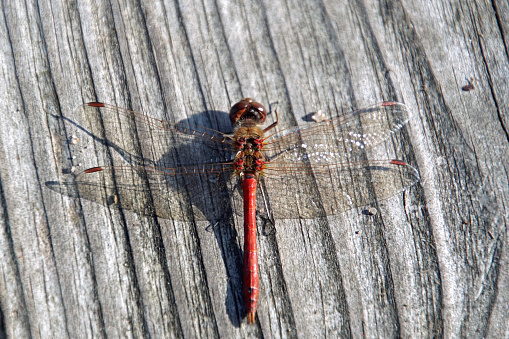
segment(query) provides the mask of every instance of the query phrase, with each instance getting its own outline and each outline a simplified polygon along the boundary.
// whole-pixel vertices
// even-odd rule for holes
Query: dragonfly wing
[[[146,115],[108,104],[95,102],[83,105],[88,114],[93,114],[95,110],[100,110],[102,122],[108,144],[118,150],[124,157],[129,159],[135,165],[152,161],[152,165],[156,165],[155,161],[176,154],[186,155],[191,153],[195,156],[191,161],[196,161],[196,155],[209,154],[211,150],[217,152],[218,156],[226,157],[226,153],[231,153],[233,146],[233,139],[225,134],[215,130],[200,126],[190,125],[184,122],[176,123],[150,117]],[[144,157],[134,156],[141,150]],[[205,162],[206,158],[199,160]],[[125,137],[128,132],[130,137]]]
[[[378,201],[386,199],[404,190],[419,181],[419,174],[415,168],[399,160],[381,160],[377,161],[363,161],[314,166],[303,164],[293,166],[281,163],[270,164],[265,171],[266,175],[263,179],[263,185],[268,197],[266,201],[274,218],[294,218],[298,217],[311,218],[327,215],[334,215],[354,208],[366,206]],[[259,205],[264,207],[264,195],[259,193]]]
[[[264,150],[269,158],[275,157],[283,152],[309,154],[317,154],[324,157],[334,157],[333,163],[361,154],[366,148],[371,148],[387,139],[392,134],[401,129],[408,121],[408,109],[404,104],[393,102],[383,102],[378,104],[338,117],[300,128],[296,128],[283,131],[266,138],[264,146]]]
[[[221,164],[210,164],[192,165],[175,168],[152,167],[146,166],[109,166],[92,168],[81,173],[76,176],[76,182],[79,189],[80,196],[93,201],[119,207],[146,215],[184,221],[197,220],[221,220],[231,215],[231,204],[229,192],[235,181],[231,164],[227,163]]]

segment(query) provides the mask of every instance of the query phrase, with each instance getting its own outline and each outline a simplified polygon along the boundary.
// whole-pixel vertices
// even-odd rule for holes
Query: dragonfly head
[[[257,123],[262,123],[266,120],[267,112],[265,107],[261,104],[257,102],[250,98],[245,98],[233,105],[230,111],[230,120],[236,124],[240,124],[244,121],[251,120]]]

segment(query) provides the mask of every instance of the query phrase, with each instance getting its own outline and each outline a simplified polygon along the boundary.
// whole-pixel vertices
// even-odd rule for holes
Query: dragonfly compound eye
[[[253,120],[262,123],[266,120],[267,112],[264,106],[250,98],[246,98],[233,105],[230,111],[230,120],[235,123],[242,119],[243,120]]]

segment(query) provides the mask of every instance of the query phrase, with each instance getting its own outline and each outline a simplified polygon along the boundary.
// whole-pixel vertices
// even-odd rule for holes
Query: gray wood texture
[[[0,202],[0,337],[31,338],[151,337],[155,338],[324,337],[405,338],[509,338],[508,171],[509,8],[506,1],[295,1],[54,1],[2,1],[0,21]],[[122,207],[107,199],[116,196],[98,184],[95,199],[79,194],[71,173],[101,164],[125,164],[125,154],[131,152],[132,126],[103,134],[100,113],[80,110],[82,103],[98,100],[173,121],[188,120],[223,131],[229,128],[225,113],[233,103],[246,96],[279,106],[282,127],[304,124],[303,117],[320,109],[331,117],[384,100],[403,101],[410,109],[410,121],[401,134],[387,143],[380,156],[401,158],[418,168],[422,182],[376,205],[376,215],[366,215],[358,208],[330,218],[277,220],[275,228],[259,236],[261,294],[255,325],[246,324],[241,293],[243,219],[234,215],[211,226],[211,221],[181,221]],[[474,77],[471,90],[461,90]],[[154,149],[161,147],[154,137]]]

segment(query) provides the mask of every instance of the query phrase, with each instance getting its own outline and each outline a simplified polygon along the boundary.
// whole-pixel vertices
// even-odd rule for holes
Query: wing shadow
[[[241,197],[234,179],[229,174],[213,175],[205,174],[176,176],[147,173],[130,169],[130,166],[170,167],[181,160],[186,163],[193,157],[195,163],[225,162],[231,158],[231,153],[227,154],[224,150],[207,147],[205,143],[182,143],[164,153],[157,159],[146,158],[141,151],[148,145],[142,145],[148,139],[141,134],[138,139],[140,146],[134,152],[123,147],[121,143],[111,138],[100,136],[89,131],[70,119],[62,118],[68,123],[83,131],[96,142],[108,147],[113,153],[125,161],[127,165],[119,168],[83,175],[75,175],[69,168],[63,172],[70,177],[67,181],[46,181],[46,187],[60,194],[73,198],[80,198],[112,208],[128,210],[144,216],[191,222],[198,220],[205,220],[216,226],[208,228],[213,232],[220,249],[228,279],[225,304],[229,318],[234,326],[239,327],[246,313],[242,295],[242,251],[237,231],[233,226],[233,213],[241,213],[242,200],[233,201]],[[193,116],[193,120],[205,121],[209,116],[217,115],[217,120],[229,120],[227,113],[219,111],[206,111]],[[189,118],[178,123],[193,125]]]

